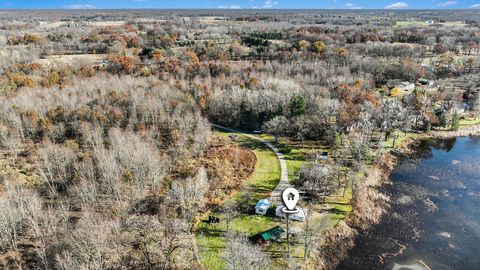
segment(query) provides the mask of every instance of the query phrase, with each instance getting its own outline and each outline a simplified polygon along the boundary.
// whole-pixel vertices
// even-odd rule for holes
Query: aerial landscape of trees
[[[349,195],[347,210],[321,209],[337,216],[368,205],[362,200],[370,195],[359,179],[368,178],[369,167],[382,164],[385,151],[396,146],[407,135],[459,129],[463,125],[480,123],[480,25],[478,11],[397,13],[393,16],[381,11],[344,11],[340,12],[192,11],[178,14],[172,11],[64,11],[56,13],[19,11],[2,14],[0,25],[0,269],[207,269],[202,257],[205,247],[198,244],[198,227],[204,214],[219,209],[227,223],[226,232],[220,231],[226,242],[217,252],[224,269],[284,269],[303,261],[310,268],[326,242],[322,236],[329,222],[309,223],[301,242],[305,252],[295,260],[276,261],[278,254],[263,245],[254,245],[236,229],[234,218],[250,205],[235,206],[236,194],[258,167],[262,147],[232,136],[221,136],[211,123],[248,133],[259,133],[296,164],[288,164],[293,184],[304,192],[310,206],[325,205],[332,194]],[[333,225],[345,226],[341,217]],[[417,22],[434,21],[425,25]]]

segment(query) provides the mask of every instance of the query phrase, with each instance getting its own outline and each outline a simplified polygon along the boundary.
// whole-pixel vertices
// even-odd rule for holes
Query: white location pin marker
[[[300,198],[299,193],[295,188],[288,188],[283,191],[282,196],[283,201],[286,206],[281,210],[285,213],[297,213],[299,210],[296,206]]]

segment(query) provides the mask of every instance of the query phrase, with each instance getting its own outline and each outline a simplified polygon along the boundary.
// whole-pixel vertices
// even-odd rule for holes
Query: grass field
[[[236,141],[241,146],[252,150],[257,158],[256,170],[247,180],[243,188],[228,201],[242,207],[246,207],[252,211],[257,201],[268,196],[278,183],[280,178],[280,165],[275,153],[262,143],[246,136],[240,135]],[[210,269],[223,269],[222,252],[225,246],[225,235],[227,228],[224,215],[219,210],[204,214],[201,220],[207,220],[210,214],[220,218],[220,224],[209,224],[203,221],[198,225],[196,238],[199,249],[200,258],[203,264]],[[352,196],[352,188],[349,182],[346,188],[340,187],[337,192],[326,198],[326,203],[313,205],[310,213],[312,225],[323,219],[329,220],[325,229],[334,227],[338,222],[346,217],[352,210],[351,202]],[[285,156],[290,180],[298,178],[301,167],[308,162],[307,156],[311,152],[328,151],[328,147],[323,146],[316,142],[312,141],[301,142],[283,139],[278,142],[274,142],[274,137],[267,135],[258,135],[264,140],[274,143]],[[286,226],[274,214],[274,206],[266,216],[261,216],[251,213],[238,215],[233,218],[230,225],[230,231],[250,236],[278,225]],[[282,239],[270,245],[264,250],[272,256],[274,265],[280,269],[284,267],[285,262],[284,257],[286,250],[286,240]],[[292,241],[291,250],[291,255],[299,260],[303,259],[304,247],[301,237]],[[305,223],[292,222],[291,226],[300,232],[304,230]],[[216,131],[215,135],[227,138],[234,133],[220,131]],[[326,208],[331,209],[326,212]]]
[[[396,21],[395,27],[400,27],[417,26],[427,26],[428,24],[424,21]]]
[[[271,142],[281,151],[285,158],[287,165],[289,176],[290,181],[298,178],[301,168],[308,163],[308,154],[320,151],[329,151],[328,147],[314,141],[306,141],[302,143],[298,141],[293,141],[288,139],[282,138],[276,144],[273,137],[268,135],[262,135],[262,138]]]
[[[255,171],[247,180],[243,189],[229,200],[244,206],[248,205],[251,210],[259,199],[267,197],[277,185],[280,179],[280,165],[275,153],[262,143],[253,139],[241,135],[237,143],[246,148],[250,149],[255,153],[257,160]],[[206,265],[209,269],[223,269],[223,263],[221,257],[221,251],[225,246],[225,240],[226,224],[223,214],[214,211],[213,215],[220,218],[221,223],[211,225],[205,222],[201,222],[197,230],[197,243],[199,250],[202,263]],[[230,225],[230,230],[247,235],[252,235],[268,229],[279,224],[277,220],[264,216],[242,214],[233,218]],[[233,133],[217,131],[217,136],[227,137]],[[207,213],[202,219],[208,219],[208,215],[213,213]]]
[[[395,147],[399,147],[402,143],[408,139],[414,138],[418,138],[422,134],[411,133],[407,133],[406,136],[403,132],[399,132],[399,136],[398,137],[395,141]],[[477,119],[460,119],[459,124],[460,128],[475,125],[480,125],[480,117],[475,118]],[[389,148],[394,148],[392,135],[387,141],[383,141],[383,147],[388,149]],[[444,128],[436,128],[437,131],[450,131],[450,127],[448,126]]]
[[[216,213],[213,214],[217,217],[221,219],[221,224],[210,224],[203,222],[198,226],[196,239],[202,263],[208,267],[208,269],[217,270],[223,269],[223,261],[221,257],[222,251],[225,247],[226,222],[224,222],[224,215]],[[249,236],[266,230],[278,225],[280,224],[269,217],[256,215],[239,215],[232,219],[230,226],[230,231],[244,234]],[[208,214],[204,218],[208,218]]]
[[[383,147],[387,149],[396,147],[400,145],[406,140],[410,138],[413,138],[418,135],[417,134],[411,133],[407,133],[406,135],[402,132],[398,132],[398,136],[396,140],[394,140],[392,136],[391,135],[387,141],[383,141]],[[394,144],[395,141],[395,145]]]
[[[480,117],[475,118],[477,119],[471,119],[469,120],[465,119],[461,119],[459,123],[460,125],[460,127],[470,126],[472,125],[476,125],[480,124]]]
[[[257,162],[254,173],[248,178],[242,191],[236,194],[232,199],[236,201],[247,193],[252,199],[248,202],[254,206],[259,199],[267,197],[279,182],[281,173],[280,168],[280,164],[274,152],[264,144],[261,142],[241,135],[236,141],[242,147],[252,150],[255,154],[257,158]],[[227,137],[233,133],[219,132],[222,136]]]

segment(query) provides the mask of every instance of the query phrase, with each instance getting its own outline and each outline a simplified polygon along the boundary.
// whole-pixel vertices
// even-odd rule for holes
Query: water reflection
[[[453,148],[454,147],[457,140],[456,138],[451,138],[453,139],[432,140],[429,140],[427,144],[434,148],[446,151],[446,152],[450,152]]]
[[[356,247],[351,250],[348,257],[339,265],[338,269],[480,269],[480,138],[462,138],[447,140],[430,140],[419,143],[415,148],[416,152],[411,158],[402,160],[391,176],[392,185],[385,186],[382,191],[391,197],[390,208],[379,224],[362,233],[355,239]]]

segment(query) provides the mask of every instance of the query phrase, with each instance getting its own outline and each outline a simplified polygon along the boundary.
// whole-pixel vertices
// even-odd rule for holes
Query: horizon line
[[[32,8],[24,7],[26,8],[19,7],[21,8],[0,8],[0,10],[45,10],[80,11],[110,10],[216,10],[227,11],[256,10],[262,11],[289,10],[295,11],[296,10],[334,10],[357,11],[401,11],[417,10],[439,11],[460,10],[464,10],[479,11],[480,13],[480,8],[413,8],[392,9],[386,8],[364,8],[360,9],[338,8],[192,8],[187,7],[179,8],[172,8],[164,7],[160,8],[152,7],[142,7],[134,8],[130,7],[122,8],[103,8],[99,7],[93,8]]]

